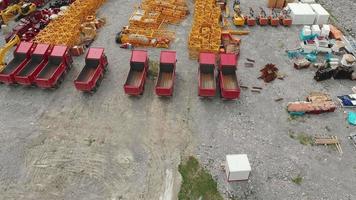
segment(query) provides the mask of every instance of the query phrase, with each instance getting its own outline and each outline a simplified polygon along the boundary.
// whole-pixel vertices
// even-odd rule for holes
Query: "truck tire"
[[[122,37],[122,32],[118,32],[120,33],[117,33],[115,40],[116,43],[118,44],[122,44],[122,39],[121,41]]]

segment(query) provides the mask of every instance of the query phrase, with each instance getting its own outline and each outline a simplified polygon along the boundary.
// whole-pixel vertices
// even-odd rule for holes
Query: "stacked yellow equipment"
[[[166,27],[167,24],[173,24],[181,22],[189,13],[187,5],[185,0],[143,0],[142,4],[141,4],[139,9],[135,10],[135,11],[129,20],[129,25],[125,27],[121,32],[119,36],[118,43],[128,43],[132,44],[136,46],[148,46],[162,48],[168,48],[171,41],[174,40],[175,36],[174,32],[168,30]]]
[[[188,6],[187,8],[186,0],[144,0],[141,5],[144,10],[157,12],[162,14],[163,18],[164,18],[164,22],[172,24],[178,23],[182,21],[189,13]]]
[[[192,29],[190,33],[188,41],[189,49],[189,55],[191,59],[197,59],[200,52],[205,52],[218,53],[220,48],[221,40],[221,28],[219,22],[221,14],[221,8],[216,4],[216,0],[195,0],[195,12],[193,24]]]
[[[86,17],[91,15],[95,15],[97,9],[103,4],[105,0],[77,0],[71,4],[67,11],[65,11],[63,15],[60,15],[57,19],[53,21],[35,37],[34,42],[39,43],[57,45],[65,45],[69,47],[72,47],[80,43],[81,25],[86,19]]]

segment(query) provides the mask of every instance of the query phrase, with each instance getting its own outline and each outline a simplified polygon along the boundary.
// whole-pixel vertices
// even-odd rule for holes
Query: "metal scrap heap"
[[[220,48],[221,40],[221,29],[219,21],[221,15],[221,11],[220,7],[216,4],[216,0],[195,0],[195,12],[193,25],[189,37],[188,41],[189,49],[189,56],[193,59],[197,59],[200,52],[205,52],[218,53]]]
[[[300,115],[305,113],[314,114],[318,114],[326,112],[331,112],[335,111],[336,107],[336,106],[335,102],[333,102],[329,95],[323,93],[315,92],[313,93],[312,93],[307,97],[307,101],[295,102],[289,103],[287,107],[288,112],[293,115]]]
[[[162,48],[168,48],[171,42],[175,37],[175,32],[169,31],[166,27],[167,24],[175,24],[181,22],[189,13],[189,11],[185,0],[144,0],[138,9],[136,9],[132,15],[129,20],[129,25],[124,27],[122,31],[119,34],[117,41],[120,43],[127,43],[131,44],[135,46],[148,46]]]
[[[66,12],[53,21],[35,37],[34,42],[39,43],[57,45],[65,45],[69,47],[72,47],[80,43],[81,28],[81,24],[85,21],[87,16],[95,15],[96,11],[106,0],[77,0],[71,4]]]

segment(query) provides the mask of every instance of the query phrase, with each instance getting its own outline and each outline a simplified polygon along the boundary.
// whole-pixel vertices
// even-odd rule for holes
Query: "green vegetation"
[[[196,200],[200,198],[204,200],[223,200],[222,196],[218,193],[217,184],[213,179],[211,175],[204,169],[200,165],[197,159],[193,157],[189,157],[187,161],[179,165],[179,171],[181,174],[183,179],[181,189],[178,196],[178,200]]]
[[[296,185],[301,185],[302,181],[303,181],[303,177],[302,177],[299,175],[291,179],[293,183],[298,184]]]
[[[289,135],[290,138],[298,140],[300,144],[305,145],[313,145],[314,142],[313,137],[304,133],[295,134],[295,133],[291,131],[290,130]]]
[[[152,81],[153,80],[158,76],[159,70],[159,63],[156,61],[150,60],[149,63],[149,72],[148,70],[149,77]]]

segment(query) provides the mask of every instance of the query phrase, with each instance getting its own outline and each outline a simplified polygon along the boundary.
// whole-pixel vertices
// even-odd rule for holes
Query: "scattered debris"
[[[260,90],[264,89],[261,87],[253,86],[252,88],[255,89]]]
[[[354,66],[356,62],[356,58],[351,54],[344,54],[342,58],[341,63],[343,66],[350,67]]]
[[[317,92],[313,92],[307,97],[307,101],[294,102],[288,103],[287,108],[288,111],[290,115],[296,115],[298,116],[306,114],[320,114],[326,112],[331,112],[335,111],[336,107],[336,105],[332,100],[329,95],[322,93]]]
[[[264,68],[259,71],[263,74],[259,77],[259,78],[263,79],[266,83],[270,82],[276,79],[277,77],[278,72],[278,68],[273,64],[266,64]]]
[[[311,64],[311,62],[304,58],[299,58],[301,59],[297,59],[294,63],[294,68],[298,69],[302,69],[309,68]]]
[[[245,59],[249,62],[255,63],[255,60],[249,58]]]
[[[348,95],[344,95],[340,96],[337,97],[340,102],[340,103],[342,106],[343,107],[356,107],[356,94],[352,94]]]
[[[284,79],[287,75],[283,73],[279,72],[277,74],[277,79],[281,80],[285,80]]]
[[[279,98],[275,99],[275,102],[278,102],[284,100],[284,98]]]
[[[356,149],[356,135],[354,132],[352,135],[351,133],[349,137],[348,137],[352,142]]]
[[[317,136],[313,139],[315,139],[314,144],[317,145],[335,145],[339,153],[342,154],[343,152],[339,141],[337,137],[338,136]]]
[[[249,89],[249,87],[248,86],[240,85],[240,88],[245,89]]]
[[[348,121],[350,125],[356,126],[356,112],[349,112],[348,115]]]
[[[261,90],[255,89],[251,89],[251,92],[261,93]]]
[[[250,68],[254,67],[254,63],[250,63],[246,62],[244,63],[245,67],[250,67]]]

